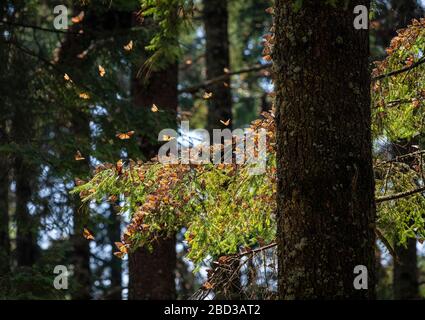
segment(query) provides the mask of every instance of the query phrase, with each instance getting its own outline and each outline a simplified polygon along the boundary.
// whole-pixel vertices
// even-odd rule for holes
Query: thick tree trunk
[[[229,47],[228,28],[228,17],[227,0],[204,0],[203,21],[204,21],[206,42],[206,73],[208,80],[225,74],[226,69],[230,69]],[[232,101],[230,85],[230,78],[216,83],[206,89],[214,95],[209,99],[208,114],[208,130],[212,131],[213,129],[230,128],[219,121],[221,120],[225,122],[232,118]]]
[[[348,1],[347,9],[339,2],[334,6],[315,0],[304,0],[300,9],[295,11],[292,0],[277,0],[275,4],[276,28],[274,55],[277,118],[278,168],[278,201],[279,287],[281,299],[302,299],[375,298],[375,258],[374,251],[375,239],[374,226],[375,220],[374,183],[372,166],[371,141],[369,50],[368,30],[355,30],[353,9],[355,5],[369,5],[369,1]],[[355,277],[354,270],[357,265],[366,266],[368,271],[368,290],[355,290],[353,283]]]
[[[149,250],[143,247],[139,248],[133,253],[129,255],[129,299],[136,300],[145,300],[174,299],[176,294],[175,278],[176,260],[176,253],[175,249],[176,241],[174,236],[170,238],[160,238],[153,245],[153,250]],[[176,115],[178,99],[177,85],[178,77],[178,68],[177,63],[169,66],[164,70],[152,72],[148,79],[136,78],[137,71],[133,74],[132,85],[132,94],[135,107],[150,110],[151,106],[154,104],[163,109],[165,108],[172,117]],[[156,155],[156,146],[149,143],[145,143],[139,147],[146,159],[150,159]],[[159,132],[152,132],[154,138],[157,138]]]

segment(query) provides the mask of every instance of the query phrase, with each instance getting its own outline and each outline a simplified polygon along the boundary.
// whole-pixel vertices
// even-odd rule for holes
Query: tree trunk
[[[355,30],[353,8],[357,5],[369,5],[369,1],[349,1],[346,10],[340,2],[333,6],[323,1],[304,0],[300,9],[296,11],[291,0],[277,0],[275,4],[276,28],[274,53],[277,120],[278,209],[279,281],[280,297],[284,299],[304,299],[375,298],[375,257],[374,253],[375,237],[374,229],[375,219],[374,188],[371,148],[371,138],[369,48],[368,30]],[[353,272],[357,265],[364,265],[368,271],[368,290],[355,290],[353,283],[357,275]]]
[[[153,245],[153,251],[142,247],[129,255],[129,299],[134,300],[148,300],[171,299],[175,298],[176,292],[175,282],[176,254],[175,248],[176,242],[175,237],[168,238],[160,238]],[[134,72],[132,82],[132,94],[135,107],[149,110],[154,103],[160,108],[165,108],[173,117],[176,115],[178,100],[177,84],[178,78],[178,68],[177,64],[172,64],[164,70],[152,72],[148,79],[138,78],[136,76],[137,72]],[[156,146],[150,143],[145,143],[139,147],[146,159],[150,159],[156,155]],[[159,132],[152,132],[154,138],[156,138]]]
[[[72,261],[74,266],[74,273],[73,280],[75,284],[74,293],[72,298],[75,300],[87,300],[91,298],[91,283],[90,252],[89,241],[83,238],[82,234],[83,230],[87,223],[87,213],[82,210],[83,206],[78,196],[74,196],[70,201],[73,209],[73,234],[71,238],[73,249]],[[83,30],[87,25],[91,25],[94,18],[93,12],[86,12],[85,18],[81,24],[74,24],[71,29],[72,33],[67,34],[65,39],[61,46],[58,62],[76,84],[80,86],[80,80],[84,76],[80,74],[88,69],[87,64],[84,59],[80,59],[76,56],[88,48],[93,39],[85,35],[76,34],[79,30]],[[74,105],[70,105],[71,121],[70,131],[74,139],[74,149],[67,150],[66,159],[72,159],[76,151],[78,150],[84,153],[85,149],[81,148],[88,148],[90,137],[89,114],[83,110],[79,104]],[[82,161],[74,161],[70,169],[73,176],[82,179],[86,178],[89,173],[89,164],[87,159]],[[75,6],[74,11],[78,13],[81,8]]]
[[[0,155],[0,226],[0,274],[6,274],[10,269],[10,247],[9,224],[9,196],[10,174],[11,165],[10,162],[10,153],[2,151]],[[0,103],[0,109],[1,113],[0,118],[0,145],[4,146],[9,143],[8,133],[7,118],[6,114],[8,109],[7,89],[3,85],[0,89],[0,96],[2,96]],[[0,72],[0,82],[7,81],[7,77],[10,75],[9,62],[9,50],[8,46],[4,45],[0,48],[0,59],[2,62],[2,68]],[[6,8],[0,6],[0,19],[4,19]],[[0,26],[0,33],[4,33],[6,30],[4,26]]]
[[[406,247],[399,245],[395,245],[395,252],[399,260],[398,262],[394,262],[393,281],[393,285],[394,299],[401,300],[405,300],[418,299],[419,297],[418,277],[417,258],[416,239],[409,239]]]
[[[226,69],[230,69],[229,47],[228,28],[228,19],[227,0],[204,0],[203,21],[204,21],[206,42],[206,73],[208,80],[225,74]],[[208,103],[208,129],[211,133],[212,129],[228,128],[232,126],[225,126],[220,120],[225,122],[232,118],[232,101],[230,85],[230,78],[216,83],[208,87],[207,91],[213,94]]]
[[[129,255],[129,299],[134,300],[165,300],[174,299],[176,294],[175,281],[176,256],[175,247],[175,238],[162,238],[153,244],[152,251],[142,247],[137,249],[135,252]]]
[[[34,217],[30,213],[28,206],[31,200],[34,187],[35,173],[37,170],[35,166],[30,163],[28,156],[24,156],[19,150],[15,155],[14,164],[14,174],[16,186],[16,207],[15,211],[16,227],[16,257],[18,266],[32,266],[36,261],[38,252],[37,239],[37,224]],[[31,117],[27,109],[27,105],[23,104],[15,110],[12,132],[14,140],[21,147],[27,144],[32,133],[32,128]]]
[[[10,255],[9,222],[9,173],[9,159],[8,155],[2,154],[0,157],[0,166],[1,170],[0,175],[0,274],[4,274],[9,271],[10,267],[10,263],[9,259]],[[7,143],[6,130],[6,126],[2,123],[0,127],[0,145],[4,145]]]

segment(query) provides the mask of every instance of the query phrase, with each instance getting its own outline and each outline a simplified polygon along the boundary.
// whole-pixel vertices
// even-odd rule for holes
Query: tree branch
[[[265,64],[263,65],[256,65],[252,67],[243,69],[237,71],[231,72],[226,73],[222,75],[208,80],[201,84],[195,86],[184,88],[179,90],[179,93],[189,93],[193,94],[202,89],[204,89],[211,85],[221,81],[224,81],[228,79],[232,76],[247,73],[259,71],[270,68],[272,64]]]
[[[425,192],[425,187],[420,187],[422,188],[419,188],[411,190],[404,192],[398,193],[391,195],[381,197],[377,197],[376,199],[376,203],[380,203],[388,201],[395,200],[408,197],[418,193]]]
[[[20,27],[34,29],[34,30],[38,30],[46,32],[58,33],[63,34],[80,34],[77,32],[60,30],[56,29],[45,28],[40,26],[24,24],[24,23],[15,22],[5,21],[0,21],[0,24],[2,24]]]
[[[385,78],[394,76],[411,70],[425,63],[425,57],[422,57],[416,62],[411,65],[398,70],[393,71],[382,75],[377,76],[372,78],[372,81],[377,81]]]

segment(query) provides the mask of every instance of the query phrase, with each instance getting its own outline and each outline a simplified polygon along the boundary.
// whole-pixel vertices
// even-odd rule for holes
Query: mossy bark
[[[347,8],[341,5],[333,6],[322,1],[304,0],[301,9],[295,11],[292,0],[276,0],[275,5],[276,42],[274,52],[277,119],[278,165],[278,199],[279,289],[281,299],[314,299],[375,298],[374,224],[375,220],[374,185],[371,149],[371,137],[369,47],[368,30],[355,30],[353,8],[357,5],[369,5],[369,1],[348,1]],[[356,290],[353,285],[354,267],[362,264],[368,268],[368,290]]]

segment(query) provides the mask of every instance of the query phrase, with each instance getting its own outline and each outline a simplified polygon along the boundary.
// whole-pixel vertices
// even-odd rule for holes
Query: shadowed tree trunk
[[[16,152],[14,162],[14,174],[16,186],[16,207],[15,211],[16,229],[16,258],[18,266],[32,266],[36,261],[38,252],[37,239],[37,225],[35,216],[32,216],[29,209],[30,202],[35,188],[35,180],[37,169],[35,165],[31,163],[29,157],[24,155],[20,150]],[[14,140],[17,145],[24,149],[29,143],[30,137],[32,137],[33,127],[32,119],[29,106],[23,102],[15,111],[12,127],[12,135]]]
[[[7,154],[2,154],[0,157],[0,166],[1,170],[0,175],[0,274],[3,274],[9,271],[10,265],[9,257],[10,255],[10,248],[9,225],[9,181],[9,160]],[[3,121],[0,125],[0,145],[6,145],[7,141],[6,131],[6,127]]]
[[[393,280],[394,299],[401,300],[405,300],[418,299],[419,297],[418,277],[417,256],[416,239],[409,239],[407,243],[407,247],[400,245],[396,245],[394,249],[399,261],[394,263]]]
[[[375,240],[374,225],[375,221],[374,182],[372,166],[371,141],[369,50],[368,30],[356,30],[353,26],[354,17],[353,10],[355,5],[369,5],[369,1],[349,1],[346,9],[339,1],[334,7],[324,1],[304,0],[300,9],[296,11],[291,0],[275,0],[275,45],[274,52],[277,119],[278,211],[278,241],[279,283],[280,297],[284,299],[302,299],[375,298],[375,292]],[[356,276],[353,271],[359,264],[368,268],[368,290],[356,290],[352,284]]]
[[[129,254],[129,299],[136,300],[146,300],[171,299],[175,298],[176,293],[175,280],[176,258],[176,252],[175,248],[176,242],[175,237],[169,238],[160,238],[154,243],[151,251],[143,247],[139,248],[133,253]],[[148,113],[153,104],[157,105],[160,109],[164,110],[175,119],[177,110],[178,96],[177,88],[178,74],[178,68],[177,64],[171,64],[166,69],[159,71],[155,71],[150,74],[148,78],[137,78],[136,75],[139,68],[135,68],[132,81],[132,94],[135,107],[146,109]],[[140,148],[146,159],[150,159],[156,155],[157,145],[142,142]],[[151,133],[156,140],[159,132],[151,132]]]
[[[0,274],[4,274],[10,270],[10,248],[9,225],[9,195],[10,173],[10,154],[5,152],[1,152],[0,157],[0,166],[1,170],[0,175]],[[7,89],[2,85],[0,89],[0,94],[2,98],[0,101],[0,109],[1,113],[0,118],[0,145],[3,146],[7,145],[9,141],[8,132],[9,131],[6,124],[7,117],[5,115],[8,108],[7,98]],[[0,82],[5,83],[7,78],[10,73],[9,66],[9,53],[8,46],[4,45],[0,47],[0,59],[2,62],[2,68],[0,72]],[[0,6],[0,20],[4,17],[6,10],[6,6]],[[0,26],[0,33],[4,33],[5,29],[4,26]]]
[[[206,42],[206,73],[208,80],[225,74],[226,69],[230,69],[229,47],[228,28],[228,17],[227,0],[204,0],[203,21],[204,21]],[[212,97],[208,101],[208,129],[210,132],[214,129],[226,128],[226,127],[220,120],[225,122],[232,118],[232,101],[230,85],[230,79],[214,83],[207,88],[207,92],[212,93]]]
[[[75,286],[73,297],[74,300],[87,300],[91,298],[90,242],[82,236],[83,230],[87,223],[88,215],[78,196],[74,196],[71,200],[71,204],[73,209],[73,234],[71,238],[73,249],[72,261],[74,266],[74,274],[73,279]],[[93,19],[95,18],[92,12],[85,12],[85,17],[82,23],[73,25],[71,29],[72,33],[67,34],[65,39],[61,46],[58,63],[61,67],[73,80],[76,85],[81,85],[80,80],[83,77],[81,73],[88,69],[86,59],[81,59],[76,57],[87,49],[93,39],[91,36],[76,34],[79,30],[83,30],[87,27],[93,27]],[[78,149],[84,154],[86,149],[81,148],[88,148],[90,139],[89,114],[80,104],[70,106],[71,123],[70,132],[74,140],[72,150],[66,150],[66,157],[71,160]],[[73,161],[71,169],[71,173],[76,177],[83,179],[89,175],[89,164],[87,158],[82,161]],[[83,9],[75,5],[74,10],[76,14]]]

